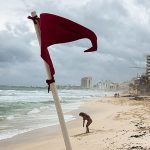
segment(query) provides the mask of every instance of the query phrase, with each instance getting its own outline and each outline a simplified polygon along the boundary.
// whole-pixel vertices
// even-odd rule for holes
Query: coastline
[[[83,150],[84,149],[91,150],[96,150],[100,149],[101,150],[106,149],[110,150],[119,149],[126,149],[130,150],[135,149],[143,149],[148,150],[150,147],[149,141],[150,141],[150,110],[150,105],[149,100],[145,100],[141,101],[131,100],[127,97],[113,98],[115,97],[101,97],[97,98],[93,98],[92,97],[93,101],[87,101],[78,109],[67,113],[74,115],[77,119],[67,122],[67,126],[69,134],[73,149]],[[64,142],[61,133],[60,127],[58,125],[35,130],[27,133],[22,134],[6,140],[0,141],[0,146],[5,150],[35,150],[33,149],[40,150],[47,150],[50,148],[56,150],[65,150]],[[81,110],[89,114],[93,120],[93,122],[90,126],[90,133],[88,134],[85,133],[85,128],[82,128],[82,118],[79,117],[78,114]]]
[[[34,143],[42,141],[40,140],[45,140],[47,136],[48,137],[51,139],[51,136],[60,136],[62,141],[63,142],[63,139],[60,126],[58,122],[58,124],[47,126],[49,127],[44,127],[36,129],[19,134],[16,135],[12,137],[0,140],[0,147],[3,147],[4,150],[10,150],[10,149],[18,150],[21,149],[17,147],[21,145],[22,148],[22,143],[24,145],[28,144],[26,145],[36,142]],[[89,98],[84,102],[80,102],[80,106],[76,109],[69,111],[65,112],[64,114],[68,115],[72,115],[74,119],[72,119],[66,122],[68,128],[68,124],[69,125],[73,126],[72,125],[75,120],[77,120],[78,114],[82,108],[83,111],[84,107],[84,103],[87,102],[91,101],[91,99]],[[98,99],[100,97],[93,97],[92,100],[94,99]],[[64,144],[64,143],[61,144],[65,145]]]
[[[19,89],[19,86],[18,89],[6,89],[0,90],[0,123],[0,140],[11,138],[19,134],[22,134],[26,132],[32,131],[36,129],[42,128],[54,125],[59,124],[58,120],[54,101],[52,97],[52,96],[51,92],[50,95],[44,90],[33,88],[35,89]],[[103,91],[101,92],[97,90],[66,90],[64,89],[59,91],[60,101],[63,111],[65,115],[65,121],[67,122],[74,119],[75,118],[71,115],[70,115],[66,113],[76,109],[80,106],[82,102],[87,100],[92,97],[96,97],[105,95]]]

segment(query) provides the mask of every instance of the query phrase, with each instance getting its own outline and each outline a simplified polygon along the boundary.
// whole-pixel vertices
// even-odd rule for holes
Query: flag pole
[[[60,103],[60,102],[57,90],[55,83],[56,82],[54,82],[50,84],[50,88],[52,93],[55,104],[56,109],[59,120],[59,121],[61,128],[61,129],[63,136],[66,148],[66,150],[72,150],[71,145],[71,144],[68,134],[67,128],[65,122],[64,117]],[[34,25],[37,36],[39,43],[40,47],[41,45],[41,39],[40,32],[40,28],[38,22],[36,25],[34,22]],[[52,79],[50,70],[48,64],[44,61],[45,66],[48,78],[48,80],[51,80]],[[32,13],[31,11],[31,16],[33,17],[37,16],[36,12],[34,10]]]

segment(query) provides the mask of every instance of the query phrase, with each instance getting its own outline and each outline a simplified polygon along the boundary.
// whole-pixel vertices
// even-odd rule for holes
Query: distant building
[[[147,60],[146,73],[148,79],[150,82],[150,55],[147,55]]]
[[[71,85],[67,84],[69,85],[57,85],[57,88],[60,89],[81,89],[81,87],[76,85]]]
[[[81,88],[88,88],[88,89],[92,88],[92,77],[85,77],[81,79]]]
[[[114,83],[108,80],[104,81],[101,81],[97,83],[94,87],[101,90],[106,90],[111,91],[118,90],[118,86],[120,86],[116,83]]]
[[[134,84],[131,86],[129,87],[131,87],[136,91],[135,94],[138,95],[150,95],[150,55],[147,55],[146,60],[147,64],[146,62],[146,73],[143,74],[134,79]]]
[[[140,76],[135,79],[134,83],[136,90],[136,94],[139,95],[150,95],[150,84],[148,83],[148,79],[147,75],[144,74]]]

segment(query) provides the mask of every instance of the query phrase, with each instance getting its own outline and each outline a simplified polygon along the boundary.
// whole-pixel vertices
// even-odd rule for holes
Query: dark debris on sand
[[[133,146],[131,147],[130,147],[126,150],[149,150],[145,148],[144,148],[141,146]]]

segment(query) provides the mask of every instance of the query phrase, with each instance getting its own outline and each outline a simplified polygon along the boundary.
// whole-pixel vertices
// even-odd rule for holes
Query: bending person
[[[92,122],[92,121],[91,117],[87,114],[83,112],[81,112],[80,111],[79,116],[83,117],[83,126],[84,128],[85,120],[87,120],[86,129],[86,133],[89,133],[89,126]]]

